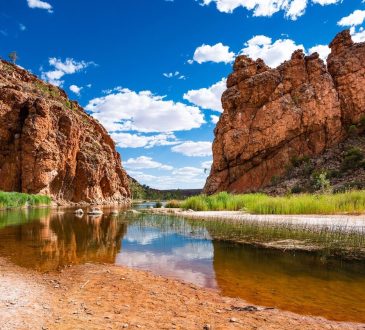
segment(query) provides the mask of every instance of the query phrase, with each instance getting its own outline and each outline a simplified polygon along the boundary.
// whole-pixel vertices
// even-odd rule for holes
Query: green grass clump
[[[51,202],[51,198],[47,196],[41,195],[33,195],[21,193],[13,192],[1,192],[0,190],[0,209],[7,208],[14,208],[26,206],[32,206],[49,205]]]
[[[167,208],[180,208],[181,206],[181,201],[175,200],[171,200],[167,202],[165,206]]]
[[[352,213],[361,213],[365,212],[365,191],[350,191],[334,194],[303,194],[273,197],[263,194],[254,194],[232,195],[225,192],[220,193],[210,196],[202,195],[191,197],[182,202],[181,207],[184,209],[190,209],[198,211],[231,211],[244,210],[250,213],[257,214],[329,214]]]

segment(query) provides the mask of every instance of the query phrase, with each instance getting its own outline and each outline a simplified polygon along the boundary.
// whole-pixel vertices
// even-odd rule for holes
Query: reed
[[[13,208],[28,206],[32,206],[51,205],[51,198],[47,196],[41,195],[33,195],[21,193],[13,192],[0,192],[0,209]]]
[[[281,196],[269,196],[261,193],[251,194],[234,195],[224,192],[209,196],[204,195],[194,196],[187,199],[180,204],[183,209],[191,209],[197,211],[236,211],[240,210],[255,214],[330,214],[353,213],[361,213],[365,212],[365,191],[350,191],[342,193],[332,194],[304,194]]]

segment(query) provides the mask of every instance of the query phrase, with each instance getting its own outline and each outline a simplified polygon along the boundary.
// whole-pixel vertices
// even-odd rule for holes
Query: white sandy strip
[[[182,211],[177,214],[191,218],[202,219],[219,219],[226,220],[249,221],[253,221],[277,224],[291,224],[305,226],[321,227],[322,228],[327,227],[333,229],[337,229],[361,232],[365,234],[365,215],[361,215],[357,216],[353,215],[254,215],[236,211],[204,211],[200,212],[192,211]]]

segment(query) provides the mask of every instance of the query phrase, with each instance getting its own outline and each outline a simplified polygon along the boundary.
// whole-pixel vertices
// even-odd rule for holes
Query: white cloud
[[[284,11],[286,17],[290,19],[295,20],[300,16],[304,14],[310,0],[202,0],[201,5],[208,5],[212,3],[215,3],[218,10],[225,13],[231,13],[240,6],[250,11],[253,11],[253,16],[267,16],[269,17],[276,13],[280,11]],[[336,4],[342,0],[312,0],[311,2],[315,4],[325,5]]]
[[[322,60],[326,61],[329,54],[330,54],[331,50],[327,45],[317,45],[313,47],[312,46],[309,50],[309,53],[312,54],[316,52],[317,52]]]
[[[213,161],[211,160],[207,161],[205,161],[201,163],[201,167],[204,169],[208,169],[209,170],[211,168]]]
[[[347,16],[342,18],[337,24],[340,26],[355,26],[360,25],[364,22],[365,18],[365,10],[355,10],[354,12]]]
[[[263,59],[268,66],[272,67],[276,67],[286,60],[290,59],[293,52],[298,49],[304,49],[304,45],[297,45],[293,40],[289,39],[278,39],[273,43],[271,38],[263,35],[257,35],[252,38],[245,43],[245,48],[242,49],[242,54],[246,55],[255,60],[259,58]]]
[[[39,0],[27,0],[28,6],[31,8],[35,8],[47,10],[50,13],[54,12],[53,11],[53,9],[51,5],[47,2]]]
[[[226,89],[226,80],[224,77],[222,80],[216,83],[209,87],[196,90],[191,90],[184,94],[183,98],[196,105],[202,108],[222,112],[223,110],[221,102],[221,97],[223,93]]]
[[[125,168],[134,169],[158,169],[169,170],[173,170],[173,167],[169,165],[165,165],[159,162],[155,161],[150,157],[142,156],[141,156],[137,158],[131,158],[124,162],[124,164]]]
[[[208,173],[205,173],[203,168],[188,167],[184,167],[173,170],[170,175],[153,175],[139,171],[128,170],[128,174],[134,178],[139,182],[147,185],[156,189],[174,189],[179,188],[184,189],[191,188],[189,189],[201,188],[204,186]]]
[[[83,88],[76,85],[71,85],[69,88],[72,92],[78,95],[80,95],[80,93],[82,89]]]
[[[112,133],[111,136],[116,143],[118,147],[123,148],[138,148],[143,147],[148,149],[154,147],[159,146],[174,145],[179,143],[174,135],[170,133],[165,134],[149,135],[145,135],[126,133],[119,132],[117,133]]]
[[[361,27],[357,32],[355,28],[356,27],[352,27],[351,26],[350,31],[352,38],[352,40],[357,43],[361,42],[365,42],[365,32],[364,28]]]
[[[173,152],[180,153],[186,156],[193,157],[198,157],[211,156],[212,154],[212,144],[211,142],[203,141],[195,142],[191,141],[187,141],[173,147],[171,149]]]
[[[65,75],[69,74],[73,74],[82,70],[86,68],[91,65],[95,65],[93,62],[77,61],[71,58],[66,58],[65,62],[60,59],[54,58],[49,58],[49,65],[53,69],[49,71],[42,71],[41,77],[48,82],[57,86],[62,86],[64,82],[61,78]]]
[[[86,107],[87,110],[91,111],[93,116],[97,119],[110,131],[127,131],[132,130],[140,132],[169,132],[194,129],[192,128],[198,128],[205,123],[204,116],[199,108],[191,106],[178,102],[167,100],[162,96],[155,96],[152,92],[148,91],[135,92],[128,89],[118,89],[118,91],[108,95],[91,100]]]
[[[211,115],[210,117],[211,119],[211,123],[216,124],[218,123],[220,117],[215,115]]]
[[[229,47],[224,45],[222,43],[218,43],[212,46],[204,44],[196,49],[194,53],[193,60],[188,61],[191,63],[194,61],[200,64],[207,62],[213,62],[218,63],[222,62],[227,64],[234,60],[235,54],[229,51]]]
[[[19,24],[19,28],[21,31],[25,31],[26,30],[26,26],[24,24],[20,23]]]
[[[182,168],[181,168],[174,170],[172,174],[178,176],[189,178],[195,177],[203,175],[204,172],[203,169],[194,167],[184,167]]]

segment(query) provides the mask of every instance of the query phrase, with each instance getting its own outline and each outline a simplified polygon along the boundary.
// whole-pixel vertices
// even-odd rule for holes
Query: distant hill
[[[191,196],[198,195],[202,192],[202,189],[184,189],[164,190],[160,190],[154,189],[146,185],[142,185],[136,180],[128,175],[129,183],[130,188],[132,197],[135,200],[163,200],[180,199],[184,199]]]

